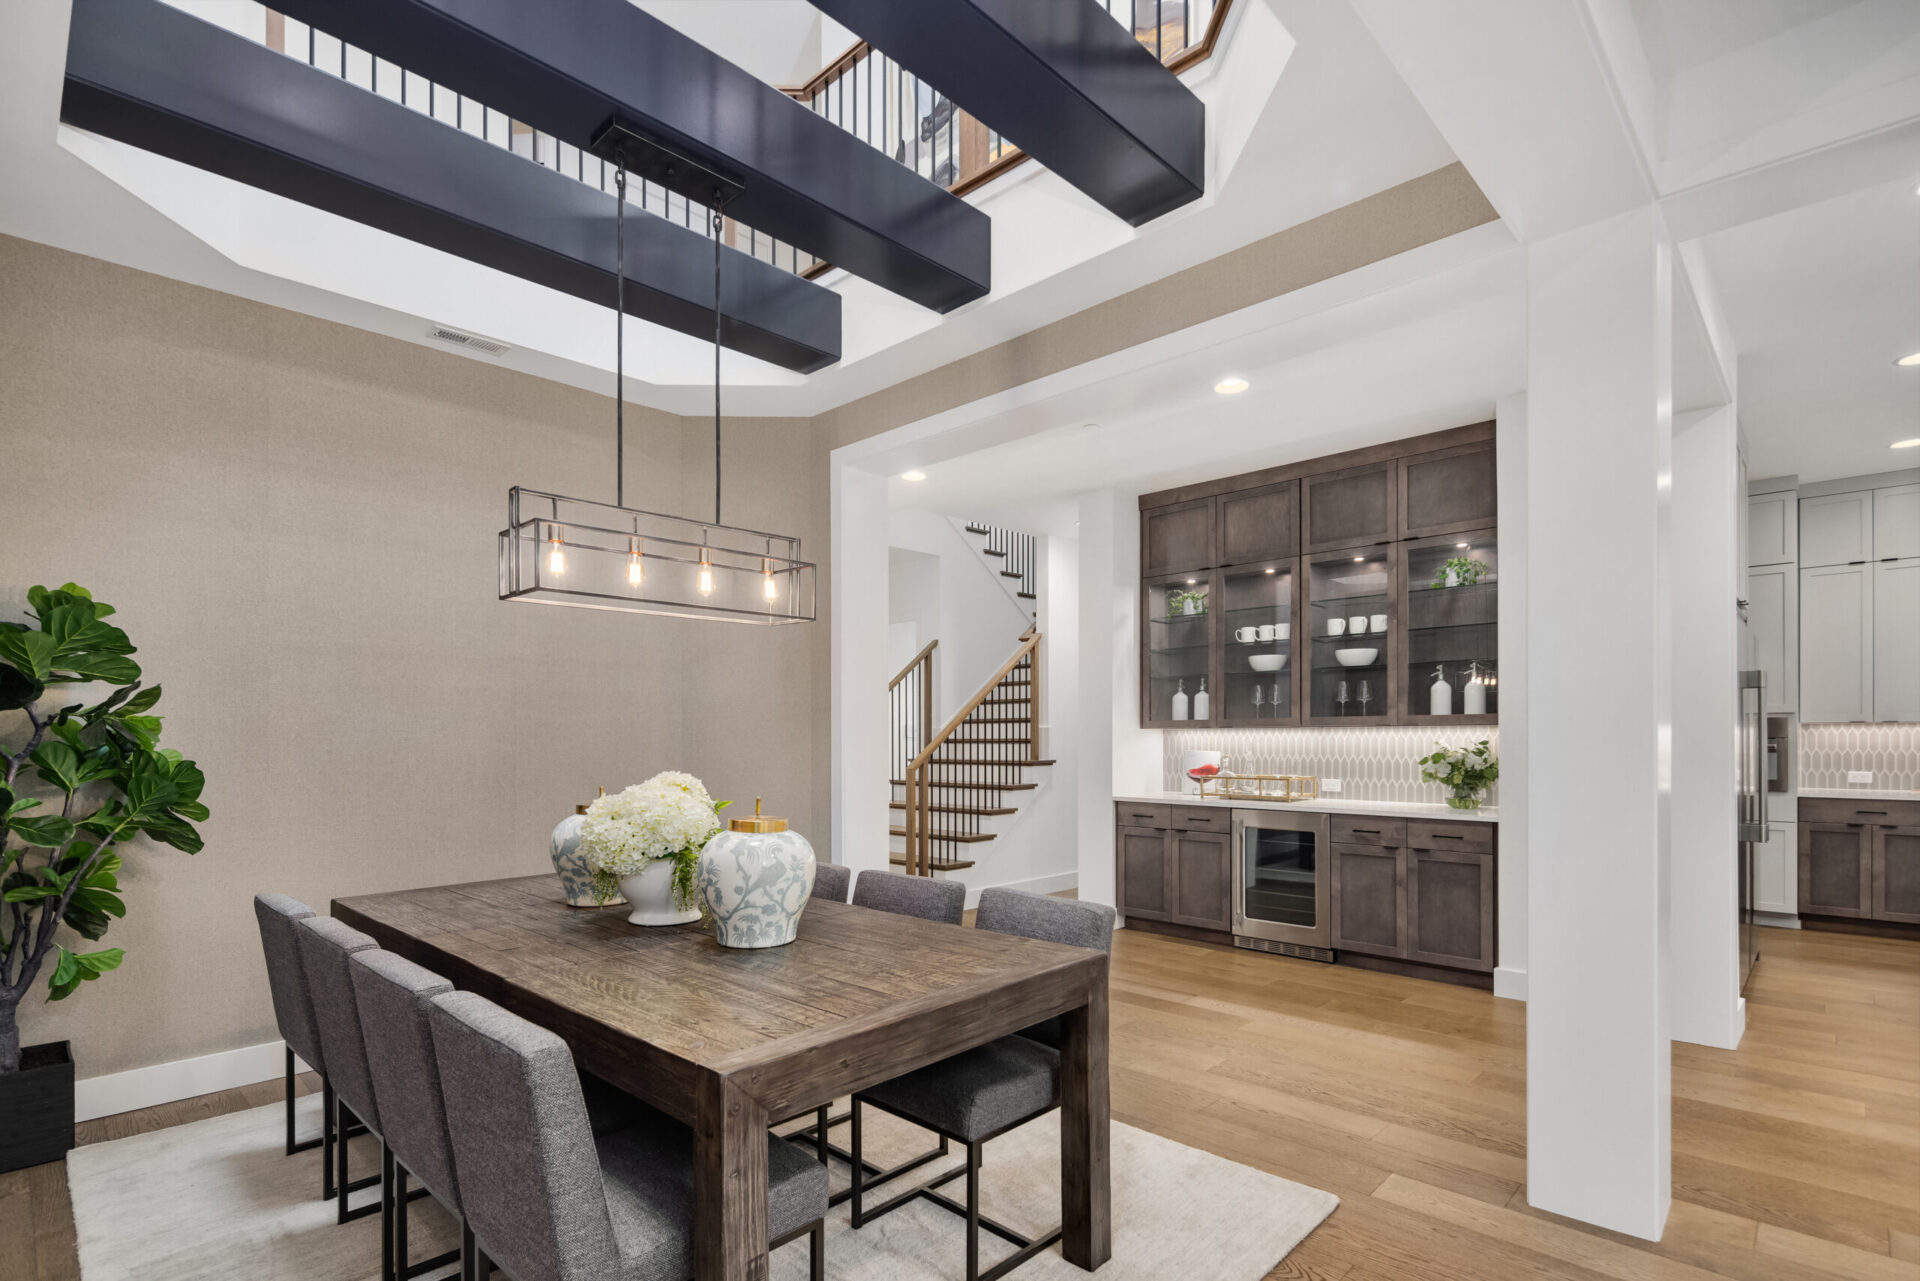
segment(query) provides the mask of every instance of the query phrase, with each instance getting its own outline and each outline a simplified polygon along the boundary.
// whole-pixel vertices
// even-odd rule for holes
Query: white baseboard
[[[977,908],[980,892],[986,888],[1008,888],[1040,894],[1053,894],[1064,890],[1077,889],[1078,877],[1077,871],[1010,882],[995,886],[969,887],[966,899],[966,908]]]
[[[281,1077],[285,1071],[284,1042],[272,1042],[75,1081],[75,1121],[86,1121]],[[296,1060],[296,1071],[307,1071],[306,1065]]]
[[[1527,972],[1523,969],[1504,967],[1497,967],[1494,973],[1494,992],[1496,997],[1524,1002],[1527,1000]]]

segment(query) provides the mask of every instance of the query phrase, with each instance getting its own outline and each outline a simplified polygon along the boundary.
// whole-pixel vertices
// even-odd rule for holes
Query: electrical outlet
[[[1867,785],[1872,783],[1874,774],[1870,771],[1856,771],[1848,771],[1847,778],[1848,785]]]
[[[1338,793],[1342,791],[1342,780],[1335,778],[1330,779],[1321,779],[1320,790],[1323,793]]]

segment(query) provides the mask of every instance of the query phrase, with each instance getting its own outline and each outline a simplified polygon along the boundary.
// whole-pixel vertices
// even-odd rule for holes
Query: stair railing
[[[934,852],[940,835],[934,831],[932,793],[937,786],[957,799],[963,809],[966,801],[997,796],[996,787],[1023,780],[1022,769],[1038,760],[1039,680],[1041,633],[1029,626],[1013,654],[913,758],[900,776],[905,786],[905,873],[929,876],[941,865]],[[971,719],[989,698],[1024,670],[1027,707],[1024,740],[994,733],[989,724]],[[935,757],[949,744],[963,746],[974,755],[942,762]]]
[[[933,715],[933,656],[939,642],[935,639],[927,644],[889,683],[891,736],[889,778],[904,778],[907,766],[927,744]]]

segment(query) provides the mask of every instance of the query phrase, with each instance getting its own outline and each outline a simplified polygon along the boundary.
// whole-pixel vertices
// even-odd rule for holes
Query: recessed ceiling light
[[[1461,542],[1456,544],[1457,549],[1470,549],[1470,543],[1466,542]]]
[[[1190,578],[1185,581],[1189,585],[1196,585],[1197,580],[1193,578]]]
[[[910,482],[920,482],[926,480],[926,473],[919,470],[909,470],[901,474],[901,479]]]
[[[1353,559],[1355,563],[1364,563],[1366,557],[1362,556],[1355,556]]]
[[[1920,351],[1915,351],[1896,360],[1896,365],[1903,367],[1913,367],[1920,366]]]
[[[1889,448],[1900,449],[1920,447],[1920,437],[1915,437],[1893,442]]]
[[[1267,568],[1264,572],[1268,575],[1273,575],[1277,573],[1277,570],[1274,568]]]
[[[1232,395],[1241,393],[1247,390],[1250,385],[1246,379],[1236,376],[1231,376],[1221,380],[1213,386],[1216,393],[1224,395]]]

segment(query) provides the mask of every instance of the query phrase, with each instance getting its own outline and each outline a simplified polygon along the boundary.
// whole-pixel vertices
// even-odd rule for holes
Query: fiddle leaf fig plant
[[[123,844],[140,834],[191,854],[203,847],[194,823],[207,819],[201,770],[177,751],[159,747],[161,687],[143,687],[133,645],[119,627],[104,621],[116,611],[74,583],[55,589],[36,586],[28,592],[30,622],[0,622],[0,892],[0,1073],[16,1071],[21,1063],[17,1008],[41,972],[46,969],[48,1000],[59,1000],[122,963],[122,949],[81,950],[74,939],[95,943],[126,910],[117,880]],[[114,688],[91,703],[73,687],[103,684]]]

